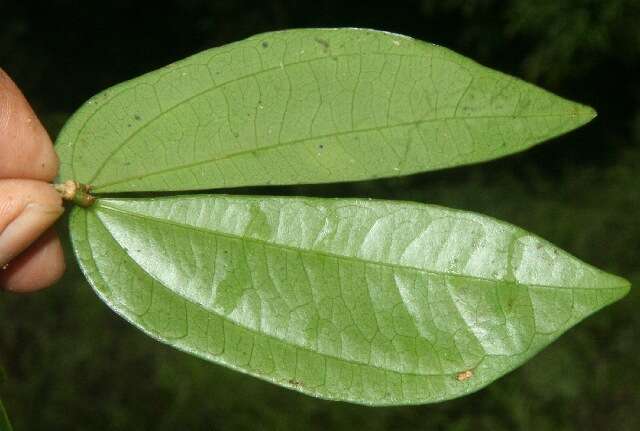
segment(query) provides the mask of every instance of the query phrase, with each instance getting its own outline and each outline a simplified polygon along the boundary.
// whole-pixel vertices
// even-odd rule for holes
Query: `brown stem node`
[[[95,197],[89,193],[91,188],[91,185],[82,184],[76,181],[68,180],[61,184],[55,184],[54,187],[60,194],[63,200],[72,202],[82,207],[90,207],[95,201]]]

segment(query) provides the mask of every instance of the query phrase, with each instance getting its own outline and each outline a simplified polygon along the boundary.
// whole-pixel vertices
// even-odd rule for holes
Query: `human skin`
[[[65,268],[64,258],[60,241],[51,227],[63,212],[62,200],[51,184],[57,174],[59,162],[49,136],[20,90],[6,73],[0,68],[0,288],[15,292],[30,292],[50,286],[62,276]]]

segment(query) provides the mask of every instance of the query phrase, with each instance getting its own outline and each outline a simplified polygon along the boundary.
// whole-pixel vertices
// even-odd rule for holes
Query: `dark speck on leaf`
[[[325,145],[322,144],[318,145],[319,150],[320,149],[323,149],[325,147],[323,146]]]
[[[141,119],[141,117],[137,114],[135,114],[134,117],[135,120],[140,121]]]
[[[323,47],[325,51],[329,49],[330,45],[328,41],[324,39],[319,38],[315,38],[315,41]]]
[[[267,41],[263,41],[262,43],[262,47],[266,49],[267,47],[268,49],[269,43]]]

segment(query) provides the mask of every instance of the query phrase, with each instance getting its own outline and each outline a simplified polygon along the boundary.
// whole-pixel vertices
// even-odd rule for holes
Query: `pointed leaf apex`
[[[585,105],[579,105],[577,111],[578,109],[578,116],[586,118],[585,119],[585,123],[587,123],[597,117],[597,111],[593,108],[589,106]]]

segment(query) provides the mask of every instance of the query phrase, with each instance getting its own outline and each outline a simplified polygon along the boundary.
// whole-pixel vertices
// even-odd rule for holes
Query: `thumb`
[[[63,213],[62,201],[59,195],[51,185],[43,182],[31,180],[0,180],[0,267],[4,267],[15,257],[25,250],[45,232]]]

